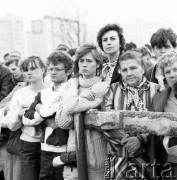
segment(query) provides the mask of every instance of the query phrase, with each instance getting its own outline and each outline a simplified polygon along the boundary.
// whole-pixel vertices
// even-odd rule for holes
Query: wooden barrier
[[[86,128],[95,128],[102,131],[106,130],[117,129],[123,129],[126,131],[134,131],[134,132],[138,131],[141,133],[149,133],[159,135],[173,136],[177,136],[177,113],[152,112],[148,112],[142,111],[144,112],[134,111],[113,111],[103,112],[96,110],[90,110],[85,114],[84,119],[84,123]]]
[[[132,111],[111,111],[103,112],[96,110],[92,109],[84,113],[75,114],[74,119],[75,128],[76,134],[76,149],[77,153],[78,179],[81,180],[88,180],[87,164],[84,133],[84,128],[94,128],[103,131],[114,129],[124,129],[125,131],[132,132],[149,133],[157,135],[172,136],[177,136],[177,114],[175,113],[152,112],[148,112],[142,111],[144,112]]]

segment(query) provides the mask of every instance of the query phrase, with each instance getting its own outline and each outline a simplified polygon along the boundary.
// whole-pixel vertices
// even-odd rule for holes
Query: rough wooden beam
[[[142,133],[150,133],[158,135],[177,136],[177,113],[152,112],[148,112],[142,111],[144,112],[132,111],[115,111],[103,112],[95,110],[90,110],[85,114],[84,121],[86,128],[94,128],[92,127],[105,131],[103,130],[119,129],[123,129],[126,131],[138,131]]]

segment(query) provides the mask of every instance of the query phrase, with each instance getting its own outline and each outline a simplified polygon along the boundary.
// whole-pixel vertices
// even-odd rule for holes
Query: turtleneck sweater
[[[70,116],[71,114],[86,111],[90,109],[98,107],[102,102],[103,101],[103,97],[106,93],[108,89],[109,85],[107,82],[102,82],[100,77],[97,76],[93,78],[89,79],[84,79],[80,76],[78,80],[79,82],[79,87],[74,87],[72,86],[66,91],[63,102],[64,103],[63,107],[64,108],[59,110],[56,115],[55,120],[58,126],[62,128],[70,128],[71,122],[73,120]],[[90,95],[95,98],[93,100],[89,100],[87,97]],[[70,84],[72,80],[71,78],[70,82]]]
[[[109,86],[107,82],[102,82],[100,77],[97,76],[93,78],[89,79],[84,79],[80,76],[78,80],[79,80],[79,86],[78,88],[74,87],[70,87],[70,89],[67,93],[67,98],[66,96],[65,102],[68,103],[64,105],[64,111],[68,113],[69,114],[73,113],[82,112],[88,110],[92,108],[98,107],[101,103],[103,99],[103,97],[107,91]],[[87,99],[87,95],[88,97],[90,93],[91,94],[95,97],[94,100],[91,100]]]
[[[79,84],[78,89],[77,87],[73,87],[71,86],[67,93],[67,95],[64,101],[64,105],[63,110],[64,113],[72,115],[75,113],[83,112],[92,108],[96,108],[101,105],[104,96],[108,89],[109,85],[107,82],[102,82],[100,77],[96,77],[89,79],[84,79],[80,76],[78,80]],[[104,179],[104,161],[106,157],[106,141],[103,136],[102,133],[96,130],[92,129],[85,129],[86,152],[87,156],[87,162],[89,179],[94,179],[95,176],[100,178],[98,179]],[[94,100],[90,100],[86,96],[90,94],[94,95]],[[75,136],[72,136],[72,139],[75,140]],[[62,121],[61,117],[60,119],[60,123]],[[70,144],[68,144],[69,148]]]

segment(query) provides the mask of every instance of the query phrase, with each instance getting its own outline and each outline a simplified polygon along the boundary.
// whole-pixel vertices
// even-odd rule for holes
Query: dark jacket
[[[9,69],[5,66],[1,64],[0,65],[0,104],[1,102],[12,90],[14,88],[14,84],[12,80],[12,75]],[[2,128],[2,130],[0,136],[0,147],[6,142],[9,136],[9,130],[5,128]]]
[[[168,87],[163,91],[159,92],[155,94],[153,100],[153,104],[152,108],[153,108],[155,112],[164,112],[164,109],[167,103],[167,101],[170,95],[171,89],[172,88]],[[163,159],[163,163],[165,163],[167,161],[167,157],[169,161],[171,158],[174,162],[174,160],[177,161],[177,157],[176,156],[168,155],[162,144],[162,138],[161,141],[158,142],[158,146],[157,147],[157,142],[155,146],[156,150],[156,154],[157,158]],[[177,138],[170,138],[169,141],[169,145],[172,146],[177,145]]]
[[[116,82],[120,82],[122,78],[121,77],[121,76],[118,72],[118,68],[119,64],[117,60],[117,63],[115,67],[112,75],[111,82],[110,84],[112,84]]]
[[[158,84],[158,82],[156,78],[155,79],[156,68],[157,70],[157,65],[153,66],[145,70],[145,74],[144,74],[148,81],[153,82]],[[167,83],[165,78],[164,80],[164,84],[166,84]]]
[[[164,109],[167,103],[167,101],[170,95],[171,89],[169,86],[168,88],[165,88],[167,89],[161,92],[159,92],[156,94],[155,95],[153,99],[153,107],[154,111],[159,112],[164,112]],[[177,145],[177,139],[176,137],[174,138],[175,137],[169,139],[169,146],[171,147],[175,145]],[[172,159],[170,160],[174,161],[174,159],[176,163],[177,162],[177,158],[176,156],[168,155],[168,160]],[[165,154],[166,156],[163,158],[167,159],[167,155],[166,151],[165,150]]]
[[[153,110],[156,112],[164,112],[164,109],[167,103],[167,101],[169,97],[171,90],[170,86],[169,88],[168,86],[164,91],[160,91],[155,94],[153,98]]]
[[[11,92],[14,87],[14,84],[12,79],[12,75],[9,69],[5,66],[1,64],[0,65],[0,102]]]

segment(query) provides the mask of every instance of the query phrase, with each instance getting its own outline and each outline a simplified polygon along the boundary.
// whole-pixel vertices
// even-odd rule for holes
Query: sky
[[[151,22],[157,22],[163,19],[163,22],[167,22],[167,26],[171,27],[172,22],[176,23],[175,31],[177,34],[177,0],[0,0],[0,17],[4,17],[8,14],[12,14],[18,17],[23,17],[25,26],[25,31],[31,31],[31,20],[41,19],[45,16],[53,16],[57,17],[73,19],[73,20],[78,19],[89,27],[90,39],[96,39],[96,35],[100,28],[104,25],[108,23],[117,23],[124,27],[124,26],[120,24],[127,23],[131,23],[135,24],[137,20],[143,21],[148,23]],[[151,34],[150,32],[149,37],[150,39]]]
[[[30,20],[35,19],[39,19],[43,17],[48,15],[72,18],[80,17],[86,24],[97,27],[107,23],[118,22],[132,22],[137,19],[141,19],[145,21],[158,21],[159,19],[163,19],[168,22],[169,21],[176,21],[177,15],[177,0],[0,0],[0,17],[10,13],[14,14],[17,16],[23,17],[26,24],[29,25]]]

